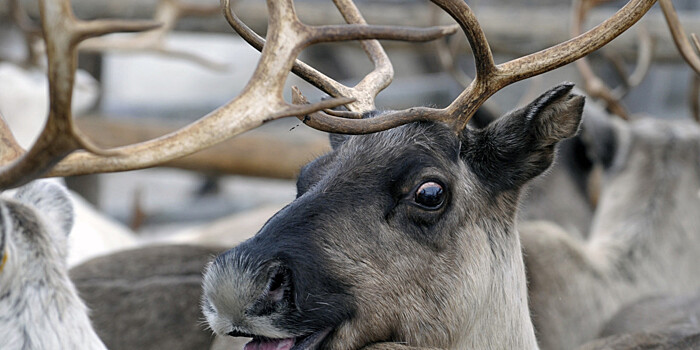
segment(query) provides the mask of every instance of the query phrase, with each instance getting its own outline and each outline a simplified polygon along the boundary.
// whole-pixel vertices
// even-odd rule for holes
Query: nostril
[[[272,275],[269,281],[268,285],[268,289],[267,296],[269,300],[275,303],[281,302],[284,298],[286,293],[289,288],[290,284],[289,271],[285,268],[278,268]]]

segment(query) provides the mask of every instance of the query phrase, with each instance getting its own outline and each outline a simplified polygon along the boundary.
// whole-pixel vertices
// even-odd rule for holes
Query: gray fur
[[[202,272],[208,261],[223,249],[180,245],[170,246],[153,246],[120,252],[90,260],[72,269],[70,275],[85,302],[90,308],[94,329],[110,350],[131,349],[206,349],[212,345],[214,339],[203,324],[199,308],[201,294]]]
[[[658,296],[648,297],[624,306],[613,318],[606,323],[600,335],[601,337],[642,331],[647,332],[663,330],[669,328],[682,326],[689,329],[694,327],[700,334],[700,294],[696,294],[689,296]]]
[[[659,330],[615,335],[592,341],[578,348],[578,350],[696,350],[700,348],[700,331],[697,327],[677,326]]]
[[[625,305],[646,296],[662,294],[678,295],[696,292],[700,287],[700,235],[697,230],[700,225],[700,200],[697,193],[700,188],[700,126],[691,122],[674,122],[646,119],[626,124],[619,121],[586,116],[583,137],[589,140],[593,154],[605,168],[600,199],[588,240],[577,239],[557,226],[546,223],[523,224],[520,228],[528,273],[531,311],[542,349],[559,349],[581,344],[596,337],[606,322]]]
[[[106,349],[94,331],[87,315],[87,309],[78,296],[74,286],[68,276],[66,263],[67,247],[67,236],[72,225],[72,206],[65,190],[57,184],[43,181],[35,181],[18,190],[15,198],[0,198],[0,222],[4,245],[4,254],[7,260],[0,274],[0,337],[3,343],[2,349]]]
[[[294,336],[305,335],[304,331],[275,322],[284,314],[274,308],[268,318],[270,327],[260,325],[254,306],[269,299],[271,271],[274,264],[284,264],[293,271],[297,308],[306,311],[305,300],[310,299],[322,314],[346,308],[352,313],[341,321],[324,343],[325,349],[537,349],[537,344],[528,309],[525,274],[519,237],[515,229],[516,213],[522,186],[551,165],[556,142],[576,134],[584,99],[569,94],[571,85],[562,85],[551,90],[524,109],[514,112],[479,131],[466,130],[457,138],[443,126],[432,124],[412,124],[376,134],[350,137],[332,152],[306,168],[299,181],[299,198],[272,218],[255,237],[216,259],[205,273],[203,311],[210,326],[219,335],[245,333],[268,336],[289,332]],[[450,190],[448,205],[428,213],[410,202],[415,187],[426,179],[444,182]],[[307,289],[306,281],[312,286],[335,286],[340,290]]]

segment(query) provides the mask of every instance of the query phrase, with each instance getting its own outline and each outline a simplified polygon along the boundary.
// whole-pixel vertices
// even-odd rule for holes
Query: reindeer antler
[[[653,42],[648,32],[644,26],[640,26],[637,32],[639,46],[635,71],[629,77],[623,63],[617,60],[614,56],[608,55],[604,56],[611,61],[622,81],[622,85],[613,90],[600,78],[594,72],[586,57],[574,62],[584,81],[584,88],[591,97],[598,98],[604,101],[608,109],[614,114],[625,120],[630,120],[630,115],[620,100],[628,93],[630,89],[640,84],[648,72],[653,57]],[[577,36],[581,34],[585,19],[589,11],[596,6],[611,0],[574,0],[571,30],[572,36]]]
[[[688,64],[696,73],[691,79],[689,92],[690,110],[694,120],[700,123],[700,58],[697,51],[700,51],[700,42],[694,32],[691,35],[695,49],[690,42],[681,24],[674,6],[670,0],[660,0],[660,6],[671,32],[674,41],[681,55]]]
[[[700,58],[695,50],[699,50],[700,50],[700,43],[695,33],[691,34],[695,45],[695,49],[693,47],[684,31],[671,0],[660,0],[659,3],[665,18],[671,31],[672,37],[682,56],[691,67],[697,74],[700,74]]]
[[[617,87],[612,90],[612,96],[618,101],[625,97],[632,89],[640,84],[648,73],[652,63],[655,43],[648,30],[645,24],[640,22],[636,32],[638,39],[638,49],[635,67],[632,73],[628,74],[625,64],[620,55],[612,52],[604,52],[603,56],[611,62],[617,73],[622,83]]]
[[[50,111],[48,121],[37,142],[30,150],[0,169],[0,188],[19,186],[43,174],[53,168],[48,176],[61,176],[130,170],[152,166],[196,152],[274,119],[289,116],[301,115],[354,102],[354,98],[338,97],[310,105],[293,105],[283,101],[282,92],[286,78],[301,50],[314,43],[334,41],[371,39],[424,40],[428,37],[446,35],[453,31],[444,28],[435,32],[398,27],[351,25],[309,27],[298,20],[291,0],[267,0],[270,17],[267,42],[253,76],[239,96],[201,119],[177,131],[157,139],[106,151],[94,146],[74,127],[70,113],[71,96],[76,62],[76,45],[86,38],[116,31],[134,31],[155,28],[152,22],[97,21],[85,22],[74,18],[68,0],[42,0],[40,4],[45,38],[48,50],[50,85]],[[379,79],[371,79],[370,85]]]
[[[368,74],[354,87],[348,87],[334,80],[305,63],[299,60],[295,61],[292,71],[301,78],[332,96],[337,97],[343,96],[355,98],[355,102],[347,106],[350,110],[360,113],[375,109],[374,101],[378,93],[389,85],[393,78],[393,67],[382,47],[376,40],[362,41],[363,48],[374,65],[374,70]],[[451,26],[436,26],[422,29],[412,28],[402,28],[398,30],[392,27],[376,26],[387,30],[382,37],[376,35],[376,39],[385,39],[409,41],[430,41],[454,33],[458,30],[457,25]],[[234,30],[247,42],[257,50],[261,51],[266,41],[244,24],[235,14],[231,8],[230,0],[222,0],[225,17]],[[352,0],[334,0],[334,3],[348,23],[356,25],[358,29],[367,24]],[[353,26],[327,26],[315,28],[320,31],[332,31],[342,28],[349,28]],[[339,113],[346,117],[359,117],[355,113]],[[337,111],[329,112],[338,114]]]
[[[433,43],[435,47],[439,63],[444,71],[448,72],[458,84],[465,88],[471,84],[473,78],[458,66],[457,59],[458,52],[466,46],[466,38],[459,36],[450,41],[442,40],[437,40]],[[441,11],[437,6],[431,6],[431,23],[435,25],[435,24],[439,23]]]
[[[74,19],[68,0],[44,0],[40,2],[45,37],[49,53],[50,97],[51,107],[47,124],[38,141],[29,151],[0,169],[0,188],[21,185],[53,168],[49,176],[61,176],[129,170],[152,166],[193,153],[274,119],[289,116],[307,115],[304,122],[318,129],[340,133],[371,133],[414,121],[433,120],[451,124],[456,131],[462,130],[477,108],[495,92],[507,85],[565,65],[601,47],[634,24],[653,4],[655,0],[632,0],[613,16],[588,32],[568,41],[533,54],[498,65],[494,61],[488,44],[475,16],[463,0],[432,0],[460,24],[475,55],[477,73],[473,82],[448,106],[442,109],[419,107],[387,113],[371,119],[347,119],[374,106],[373,98],[391,79],[393,71],[380,46],[367,42],[366,50],[378,67],[353,88],[345,87],[295,59],[302,49],[314,43],[334,41],[380,39],[403,40],[427,40],[451,33],[454,28],[446,27],[419,29],[353,24],[333,26],[308,26],[300,22],[295,13],[292,0],[267,0],[270,18],[267,39],[263,46],[260,37],[252,36],[262,48],[262,54],[253,76],[239,96],[206,116],[180,130],[157,139],[106,151],[96,148],[74,128],[70,115],[70,105],[77,44],[86,38],[119,30],[135,31],[154,27],[152,23],[139,23],[104,21],[85,22]],[[282,92],[286,76],[293,66],[296,73],[336,98],[309,105],[293,105],[283,101]],[[349,22],[363,23],[362,19],[351,0],[336,0],[337,6]],[[346,104],[352,112],[314,113],[322,110]]]
[[[323,131],[352,134],[369,133],[384,130],[415,121],[433,120],[451,124],[456,131],[463,129],[476,110],[494,93],[507,85],[557,68],[574,61],[600,48],[626,30],[640,19],[656,1],[654,0],[631,0],[612,17],[585,33],[567,41],[546,49],[496,66],[488,44],[475,16],[467,4],[460,0],[431,0],[448,13],[460,24],[474,52],[476,63],[476,76],[473,82],[448,106],[442,109],[416,107],[400,111],[389,112],[373,118],[365,119],[349,119],[332,116],[325,113],[316,113],[308,115],[304,120],[306,124]]]
[[[134,34],[128,37],[112,38],[94,38],[83,42],[80,46],[80,51],[95,52],[150,52],[166,56],[187,60],[213,70],[226,70],[229,65],[214,61],[187,51],[169,48],[165,41],[166,37],[174,28],[179,19],[189,16],[208,16],[219,13],[220,6],[185,4],[178,0],[159,0],[153,17],[154,21],[162,24],[159,28],[143,33]]]

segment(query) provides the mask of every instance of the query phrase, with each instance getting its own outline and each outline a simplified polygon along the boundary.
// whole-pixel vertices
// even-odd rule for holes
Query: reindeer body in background
[[[85,307],[68,275],[67,258],[67,238],[73,223],[72,205],[66,191],[56,184],[45,181],[36,182],[19,189],[14,198],[0,198],[0,294],[0,337],[3,349],[106,349],[92,328]]]
[[[601,192],[589,238],[585,241],[575,239],[559,228],[541,222],[521,225],[526,265],[528,269],[531,310],[543,349],[555,349],[578,344],[596,337],[606,321],[623,306],[645,296],[695,293],[700,287],[700,218],[697,214],[700,210],[700,126],[690,121],[669,121],[645,119],[627,123],[593,113],[584,118],[583,136],[591,153],[604,170]]]

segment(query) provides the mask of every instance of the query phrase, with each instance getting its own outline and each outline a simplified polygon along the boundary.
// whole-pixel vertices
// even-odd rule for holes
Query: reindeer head
[[[18,189],[13,198],[0,198],[0,266],[0,295],[7,293],[7,289],[19,284],[14,279],[21,278],[25,281],[34,279],[46,275],[39,272],[50,268],[54,269],[63,266],[65,271],[67,251],[67,238],[73,224],[73,208],[66,191],[61,186],[49,181],[37,181]]]
[[[542,95],[528,106],[505,116],[481,130],[464,129],[459,135],[440,123],[415,123],[375,134],[334,138],[334,150],[306,166],[299,177],[297,199],[270,219],[256,236],[216,258],[206,270],[204,285],[203,311],[210,326],[217,334],[254,337],[251,346],[276,346],[281,349],[312,349],[320,346],[333,349],[355,349],[378,341],[399,341],[411,344],[447,347],[457,345],[463,332],[488,313],[489,300],[496,299],[494,286],[504,284],[503,278],[513,278],[498,272],[513,267],[522,269],[519,242],[513,228],[516,208],[521,186],[550,167],[557,142],[578,132],[584,98],[570,94],[572,84],[563,84]]]
[[[603,178],[598,210],[606,215],[598,215],[593,223],[596,229],[623,229],[625,225],[642,226],[647,225],[646,229],[664,233],[665,229],[649,227],[649,222],[653,222],[657,225],[674,225],[674,229],[678,229],[679,225],[688,225],[687,230],[694,232],[700,223],[696,214],[700,207],[700,128],[697,123],[691,121],[642,118],[629,122],[625,122],[617,118],[611,118],[603,113],[588,113],[584,119],[582,136],[591,157],[602,171]],[[643,203],[644,205],[630,206],[630,203]]]

